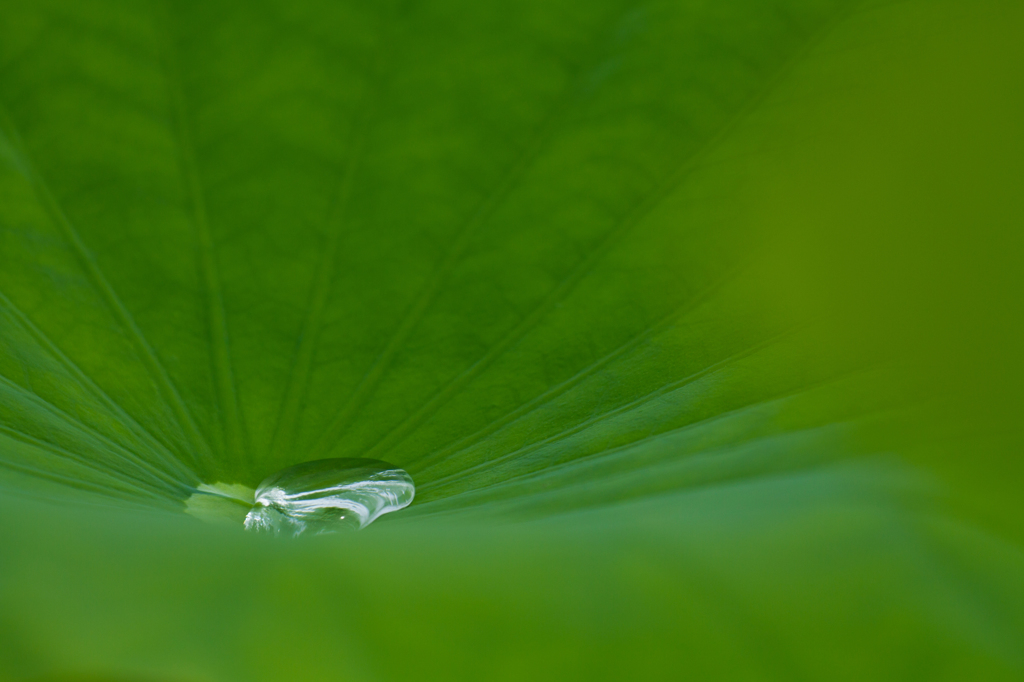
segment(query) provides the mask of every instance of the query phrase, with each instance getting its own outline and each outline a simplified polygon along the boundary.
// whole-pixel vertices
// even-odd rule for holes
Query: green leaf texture
[[[232,1],[5,0],[0,6],[0,511],[0,680],[608,680],[641,679],[1016,680],[1024,676],[1024,516],[1022,308],[1024,7],[1012,0],[810,0]],[[381,458],[408,470],[418,484],[415,504],[358,535],[285,543],[201,524],[181,512],[200,483],[255,484],[280,468],[328,456]]]

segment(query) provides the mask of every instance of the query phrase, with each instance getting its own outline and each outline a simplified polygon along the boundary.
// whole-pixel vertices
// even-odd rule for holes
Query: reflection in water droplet
[[[230,484],[219,482],[212,484],[201,484],[185,502],[185,512],[190,515],[206,522],[236,526],[242,523],[247,513],[253,507],[254,493],[252,489],[239,484]]]
[[[412,503],[415,490],[411,476],[403,470],[380,460],[346,458],[311,461],[287,468],[265,479],[255,491],[255,505],[246,516],[244,523],[246,530],[296,535],[309,531],[317,534],[349,529],[356,530],[364,527],[383,514],[398,510]]]

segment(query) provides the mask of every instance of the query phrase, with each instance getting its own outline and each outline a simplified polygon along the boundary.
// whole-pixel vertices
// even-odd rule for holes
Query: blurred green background
[[[1024,558],[1021,265],[1024,206],[1024,5],[1009,0],[622,2],[153,2],[5,0],[0,6],[0,665],[0,680],[330,680],[455,679],[1018,680],[1024,676]],[[379,457],[409,470],[418,484],[415,504],[358,534],[285,541],[201,523],[181,511],[199,483],[256,483],[281,468],[317,457]]]

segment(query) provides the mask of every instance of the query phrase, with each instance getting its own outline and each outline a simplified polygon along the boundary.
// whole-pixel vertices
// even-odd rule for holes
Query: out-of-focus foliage
[[[797,0],[696,2],[153,2],[10,2],[0,7],[0,465],[0,679],[270,680],[511,679],[1020,679],[1024,672],[1024,554],[1021,277],[1024,188],[1024,8],[1018,2]],[[417,502],[360,534],[285,543],[200,524],[180,512],[199,483],[255,484],[270,473],[307,459],[379,457],[407,469],[417,481]]]

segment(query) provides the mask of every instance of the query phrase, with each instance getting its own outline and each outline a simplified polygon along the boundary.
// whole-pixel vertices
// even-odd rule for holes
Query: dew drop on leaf
[[[265,479],[255,490],[255,504],[244,519],[245,528],[252,531],[296,536],[307,532],[315,534],[362,529],[382,515],[408,506],[413,500],[415,489],[412,478],[406,471],[380,460],[357,458],[334,458],[307,462],[284,469]]]

